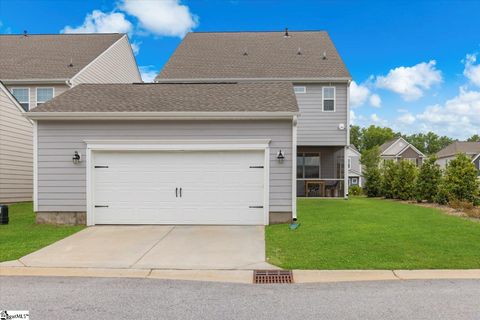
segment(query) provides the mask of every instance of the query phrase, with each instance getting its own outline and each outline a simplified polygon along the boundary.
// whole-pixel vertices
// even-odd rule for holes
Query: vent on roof
[[[254,284],[264,284],[285,283],[293,283],[293,274],[291,270],[254,270]]]
[[[302,55],[302,52],[300,46],[297,51],[297,55]]]
[[[285,28],[284,38],[285,36],[285,38],[289,38],[290,36],[288,30],[288,28]]]
[[[323,60],[327,59],[327,55],[325,50],[323,53]]]
[[[70,62],[68,65],[68,67],[73,67],[73,57],[72,59],[71,57]]]
[[[248,51],[247,48],[244,48],[243,55],[246,56],[248,55]]]
[[[23,36],[26,37],[28,37],[28,33],[27,30],[24,30]]]

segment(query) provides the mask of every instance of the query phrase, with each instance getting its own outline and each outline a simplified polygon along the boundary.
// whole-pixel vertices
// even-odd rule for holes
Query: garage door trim
[[[223,139],[219,140],[143,140],[139,141],[125,140],[87,140],[83,141],[87,144],[86,153],[86,186],[87,208],[87,226],[94,225],[94,190],[93,171],[95,151],[179,151],[219,151],[258,150],[264,150],[264,224],[268,226],[269,218],[269,179],[270,153],[269,149],[270,139]]]

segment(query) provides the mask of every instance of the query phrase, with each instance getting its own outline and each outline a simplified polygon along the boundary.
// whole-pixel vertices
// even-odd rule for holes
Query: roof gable
[[[47,34],[43,35],[0,35],[0,79],[5,80],[24,80],[47,79],[70,79],[103,52],[124,36],[124,34]]]
[[[302,79],[336,78],[341,79],[350,79],[351,77],[329,36],[326,31],[304,31],[298,32],[292,31],[287,38],[284,32],[228,32],[206,33],[188,33],[155,80],[159,81],[195,79]]]
[[[401,137],[386,141],[388,142],[386,142],[380,146],[381,156],[397,156],[405,151],[410,148],[419,155],[423,157],[425,156],[425,155],[411,144]]]
[[[443,149],[438,152],[437,155],[438,158],[442,158],[452,156],[454,156],[459,153],[474,154],[480,154],[480,142],[457,141],[455,141]]]

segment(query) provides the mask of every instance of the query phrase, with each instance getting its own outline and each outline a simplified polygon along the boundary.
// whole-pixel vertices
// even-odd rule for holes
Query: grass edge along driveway
[[[353,197],[349,200],[329,199],[298,199],[298,219],[301,225],[296,231],[289,230],[288,225],[271,225],[266,227],[266,247],[268,262],[287,269],[461,269],[480,268],[480,223],[453,216],[446,215],[437,209],[424,207],[387,200]]]
[[[0,262],[18,259],[25,255],[35,251],[82,230],[85,226],[69,226],[39,225],[35,224],[35,216],[33,212],[32,202],[25,202],[8,205],[9,209],[9,216],[10,220],[8,225],[0,225]]]

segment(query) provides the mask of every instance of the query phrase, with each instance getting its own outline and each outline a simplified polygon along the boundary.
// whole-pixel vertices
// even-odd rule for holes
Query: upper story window
[[[29,106],[30,94],[29,88],[12,88],[11,91],[12,94],[17,100],[25,111],[27,111],[29,110]]]
[[[36,96],[37,106],[38,106],[48,101],[53,98],[54,94],[54,88],[48,87],[42,87],[36,89]]]
[[[306,93],[306,87],[304,86],[294,86],[294,91],[297,95],[298,94]]]
[[[335,87],[323,87],[322,90],[323,107],[323,111],[328,112],[334,112],[335,110]]]

